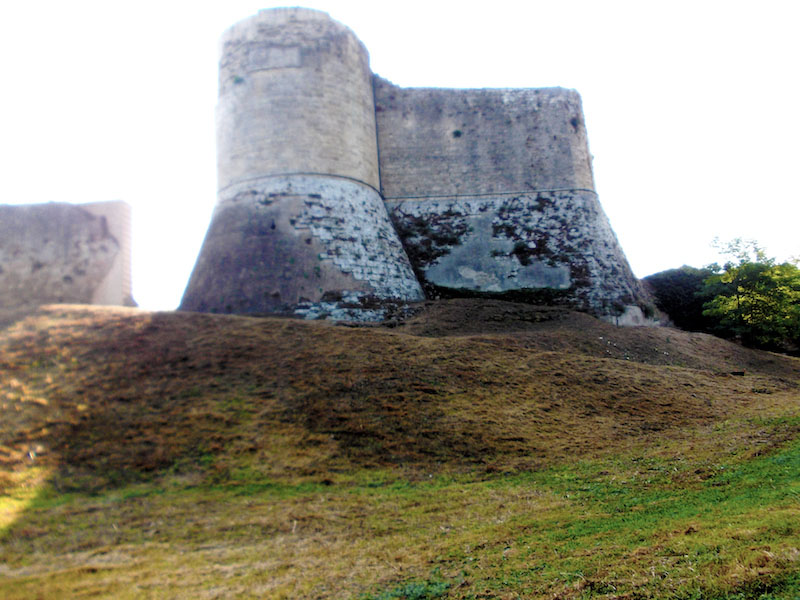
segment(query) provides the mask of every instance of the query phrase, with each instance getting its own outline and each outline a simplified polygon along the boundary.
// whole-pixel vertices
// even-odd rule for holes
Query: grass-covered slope
[[[52,307],[0,333],[0,597],[227,598],[797,598],[800,587],[800,359],[748,350],[709,336],[659,328],[621,329],[577,313],[500,302],[456,300],[428,304],[413,319],[380,327],[347,327],[317,322],[77,307]]]

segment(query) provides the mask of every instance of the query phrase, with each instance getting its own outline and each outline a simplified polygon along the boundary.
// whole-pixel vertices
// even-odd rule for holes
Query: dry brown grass
[[[800,360],[749,350],[708,336],[667,329],[622,329],[576,313],[497,302],[453,301],[433,305],[409,322],[396,328],[342,327],[327,323],[179,313],[155,313],[86,307],[54,307],[7,330],[0,346],[0,397],[4,416],[0,432],[0,457],[9,468],[26,464],[52,465],[71,477],[158,471],[184,458],[213,454],[220,469],[240,455],[259,455],[269,477],[323,476],[342,468],[388,466],[514,469],[611,452],[662,431],[674,433],[721,420],[751,407],[762,412],[798,390]],[[475,333],[482,325],[489,333]]]

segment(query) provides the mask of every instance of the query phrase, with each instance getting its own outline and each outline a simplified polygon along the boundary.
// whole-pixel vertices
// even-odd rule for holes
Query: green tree
[[[800,341],[800,270],[795,262],[777,263],[775,259],[768,257],[763,249],[755,241],[738,238],[730,242],[715,244],[729,260],[722,265],[714,264],[707,267],[714,273],[705,280],[702,294],[712,299],[704,303],[703,315],[715,321],[714,330],[722,336],[741,340],[744,344],[757,347],[780,350],[796,349]]]
[[[675,326],[688,331],[711,331],[712,320],[703,315],[704,303],[711,299],[702,295],[705,280],[715,273],[707,268],[700,269],[685,265],[679,268],[663,271],[644,278],[644,282],[653,295],[657,307],[668,315]]]

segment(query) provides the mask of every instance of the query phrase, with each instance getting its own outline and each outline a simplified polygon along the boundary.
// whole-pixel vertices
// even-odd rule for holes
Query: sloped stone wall
[[[545,304],[556,303],[598,314],[621,314],[626,306],[639,304],[644,296],[641,287],[631,271],[614,234],[593,193],[588,191],[562,191],[509,195],[422,199],[386,202],[393,221],[428,296],[480,293]]]
[[[393,304],[423,299],[423,294],[390,221],[379,192],[378,156],[372,78],[366,50],[351,31],[324,13],[306,9],[288,8],[263,11],[230,27],[222,39],[218,117],[218,201],[209,229],[180,306],[182,310],[231,313],[289,313],[312,318],[327,315],[356,320],[379,320]]]
[[[347,308],[372,311],[376,302],[422,300],[422,292],[390,221],[381,198],[374,189],[353,181],[322,176],[290,176],[267,178],[228,189],[218,204],[196,265],[181,304],[181,309],[203,312],[238,313],[294,313],[298,307],[306,314],[315,305],[323,302],[332,305],[344,299]],[[358,319],[358,313],[353,311],[352,318]]]

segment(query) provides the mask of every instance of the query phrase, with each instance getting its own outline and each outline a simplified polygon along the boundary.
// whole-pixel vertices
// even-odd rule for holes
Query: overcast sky
[[[353,30],[369,49],[373,71],[401,86],[474,87],[569,87],[582,94],[597,191],[636,275],[642,276],[684,264],[701,266],[718,258],[709,245],[714,236],[755,238],[780,260],[800,253],[800,188],[792,182],[800,163],[800,39],[798,2],[677,1],[663,2],[543,1],[493,2],[319,0],[302,4],[326,11]],[[207,228],[216,197],[214,108],[216,103],[218,38],[228,26],[264,7],[285,5],[245,0],[210,2],[173,0],[39,2],[5,1],[0,9],[0,65],[3,79],[0,116],[1,203],[126,201],[133,207],[133,292],[142,308],[171,309],[178,305]]]

